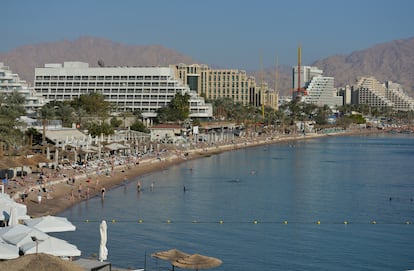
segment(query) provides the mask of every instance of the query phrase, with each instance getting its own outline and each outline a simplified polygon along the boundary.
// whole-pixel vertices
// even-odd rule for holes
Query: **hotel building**
[[[30,88],[27,83],[23,80],[16,74],[11,71],[9,67],[0,62],[0,93],[5,94],[10,94],[16,90],[20,95],[24,96],[25,100],[24,108],[29,115],[36,113],[37,109],[43,106],[46,102],[44,98],[36,93],[33,88]]]
[[[177,93],[183,94],[188,93],[190,96],[190,117],[212,117],[212,105],[205,103],[203,98],[198,96],[196,92],[192,91],[178,79],[175,76],[173,68],[169,67],[89,67],[89,63],[77,62],[65,62],[62,64],[45,64],[44,68],[35,68],[35,90],[49,101],[55,100],[60,101],[71,100],[82,95],[95,92],[103,95],[105,100],[113,104],[115,112],[133,111],[140,110],[144,118],[155,118],[157,109],[166,106]]]
[[[327,105],[332,108],[343,105],[343,97],[337,95],[337,90],[334,86],[334,77],[327,77],[323,76],[323,71],[316,67],[306,66],[300,66],[300,84],[299,88],[304,89],[304,94],[300,97],[302,102],[314,104],[320,106]],[[293,88],[293,98],[297,98],[298,80],[299,75],[298,70],[299,70],[296,65],[293,69],[293,80],[292,84]]]
[[[388,81],[383,84],[378,81],[378,80],[371,76],[372,77],[361,77],[353,87],[352,96],[352,103],[357,104],[366,104],[373,107],[389,107],[394,110],[405,111],[414,110],[414,99],[408,96],[403,90],[400,84],[395,83],[391,81]]]
[[[176,77],[182,80],[183,84],[188,85],[191,90],[196,91],[199,95],[211,100],[222,98],[229,98],[235,103],[239,102],[244,105],[262,106],[262,104],[270,106],[276,109],[278,104],[277,99],[277,93],[273,90],[268,89],[266,84],[261,88],[257,86],[255,78],[252,76],[248,76],[246,72],[242,70],[230,69],[212,69],[206,65],[202,64],[193,64],[191,65],[181,64],[174,65]]]

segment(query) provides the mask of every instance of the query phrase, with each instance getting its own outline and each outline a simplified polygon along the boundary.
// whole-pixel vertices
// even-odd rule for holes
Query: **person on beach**
[[[137,184],[137,192],[140,192],[141,190],[141,183],[138,179]]]
[[[150,186],[152,193],[154,189],[154,182],[152,182]]]
[[[82,188],[82,184],[79,184],[78,189],[78,196],[80,200],[81,198]]]
[[[38,204],[41,204],[42,198],[42,193],[40,188],[38,191],[37,200],[38,200]]]
[[[90,189],[88,185],[86,192],[86,196],[88,200],[89,199],[90,193]]]
[[[106,191],[105,187],[102,187],[101,190],[101,196],[103,200],[105,196],[105,191]]]

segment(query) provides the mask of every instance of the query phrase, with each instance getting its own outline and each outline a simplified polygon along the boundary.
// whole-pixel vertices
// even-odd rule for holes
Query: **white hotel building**
[[[4,65],[4,63],[0,62],[0,94],[4,94],[9,95],[15,91],[17,92],[25,98],[25,102],[24,106],[27,113],[30,114],[35,114],[36,110],[43,106],[46,102],[44,98],[36,93],[33,88],[29,87],[26,81],[22,80],[17,74],[12,72],[8,66]]]
[[[329,77],[323,76],[323,71],[316,67],[310,66],[300,66],[300,88],[306,89],[306,94],[301,97],[301,101],[307,103],[314,104],[320,106],[328,105],[331,109],[343,105],[343,97],[338,95],[337,90],[334,86],[334,77]],[[298,88],[298,68],[296,65],[293,69],[293,94],[296,94],[295,90]],[[292,97],[295,98],[296,96]]]
[[[212,117],[212,104],[206,104],[203,98],[198,96],[196,92],[190,90],[188,86],[183,84],[180,79],[176,78],[173,67],[89,67],[89,63],[77,62],[65,62],[62,64],[45,64],[44,68],[35,68],[35,90],[49,101],[60,101],[71,100],[82,95],[95,92],[103,95],[105,100],[113,104],[115,112],[122,112],[140,110],[144,118],[155,118],[157,109],[167,105],[175,95],[177,93],[183,94],[188,93],[190,96],[190,117]]]

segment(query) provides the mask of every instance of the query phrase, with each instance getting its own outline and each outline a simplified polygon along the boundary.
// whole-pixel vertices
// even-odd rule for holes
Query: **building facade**
[[[375,77],[369,76],[371,77],[363,77],[359,78],[355,86],[353,86],[352,92],[353,104],[365,104],[374,107],[384,108],[387,107],[394,109],[392,110],[405,111],[414,110],[414,99],[408,96],[403,90],[400,84],[395,83],[391,81],[388,81],[384,83],[379,82]]]
[[[37,94],[33,88],[29,87],[27,83],[23,80],[16,74],[11,71],[9,67],[0,62],[0,93],[5,94],[10,94],[15,91],[16,91],[25,98],[25,102],[24,106],[27,113],[31,115],[34,115],[38,108],[42,107],[47,102],[42,96]]]
[[[268,88],[267,84],[260,84],[263,86],[257,86],[255,78],[252,76],[248,76],[246,72],[242,70],[230,69],[212,69],[206,65],[202,64],[194,64],[190,65],[182,64],[174,65],[176,76],[181,79],[183,83],[188,85],[190,89],[196,91],[199,95],[211,100],[222,98],[229,98],[235,103],[239,102],[245,106],[249,105],[258,106],[266,105],[278,110],[278,93],[274,90]]]
[[[192,91],[178,79],[175,76],[174,70],[170,67],[89,67],[89,63],[77,62],[65,62],[62,64],[45,64],[45,68],[35,68],[35,90],[43,96],[48,101],[60,101],[71,100],[84,94],[99,93],[103,95],[105,100],[111,103],[117,112],[135,111],[140,110],[144,118],[155,118],[157,109],[167,106],[177,93],[182,94],[186,93],[190,95],[190,117],[212,117],[212,105],[205,103],[203,98],[198,96],[196,92]]]
[[[334,86],[334,77],[329,77],[323,76],[323,71],[316,67],[306,66],[300,66],[300,83],[299,80],[299,70],[297,65],[293,69],[293,80],[292,84],[293,98],[295,99],[299,97],[302,102],[314,104],[320,106],[326,105],[332,108],[343,105],[343,97],[338,95],[337,89]],[[297,91],[298,89],[303,91]]]

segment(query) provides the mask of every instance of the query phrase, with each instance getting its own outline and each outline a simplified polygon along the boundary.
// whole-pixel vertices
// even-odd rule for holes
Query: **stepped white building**
[[[30,113],[34,113],[39,108],[43,106],[46,102],[44,98],[36,93],[34,89],[29,87],[25,80],[20,79],[18,75],[12,72],[9,67],[0,62],[0,93],[9,94],[15,91],[24,96],[26,101],[24,105],[26,112]]]
[[[343,105],[343,97],[337,95],[337,90],[334,86],[334,77],[327,77],[323,76],[323,71],[316,67],[308,66],[300,66],[300,88],[304,89],[305,94],[300,97],[302,102],[314,104],[320,106],[327,105],[332,108]],[[295,94],[297,94],[296,90],[298,89],[298,65],[293,68],[293,82],[292,82],[294,98],[296,98]]]
[[[353,88],[353,103],[362,104],[366,104],[373,107],[389,107],[394,110],[405,111],[414,110],[414,99],[408,96],[403,90],[400,84],[395,83],[391,81],[388,81],[383,84],[378,81],[378,80],[371,76],[372,77],[361,77]]]
[[[65,62],[62,64],[45,64],[44,68],[35,68],[35,90],[49,101],[53,100],[60,101],[71,100],[82,95],[95,92],[103,95],[105,100],[113,104],[116,111],[120,112],[140,110],[144,118],[152,118],[156,116],[157,109],[166,106],[177,93],[183,94],[188,93],[190,96],[190,117],[212,117],[212,105],[205,103],[203,98],[198,96],[196,92],[190,90],[188,86],[181,83],[181,80],[175,77],[175,73],[173,67],[89,67],[89,63],[77,62]]]

